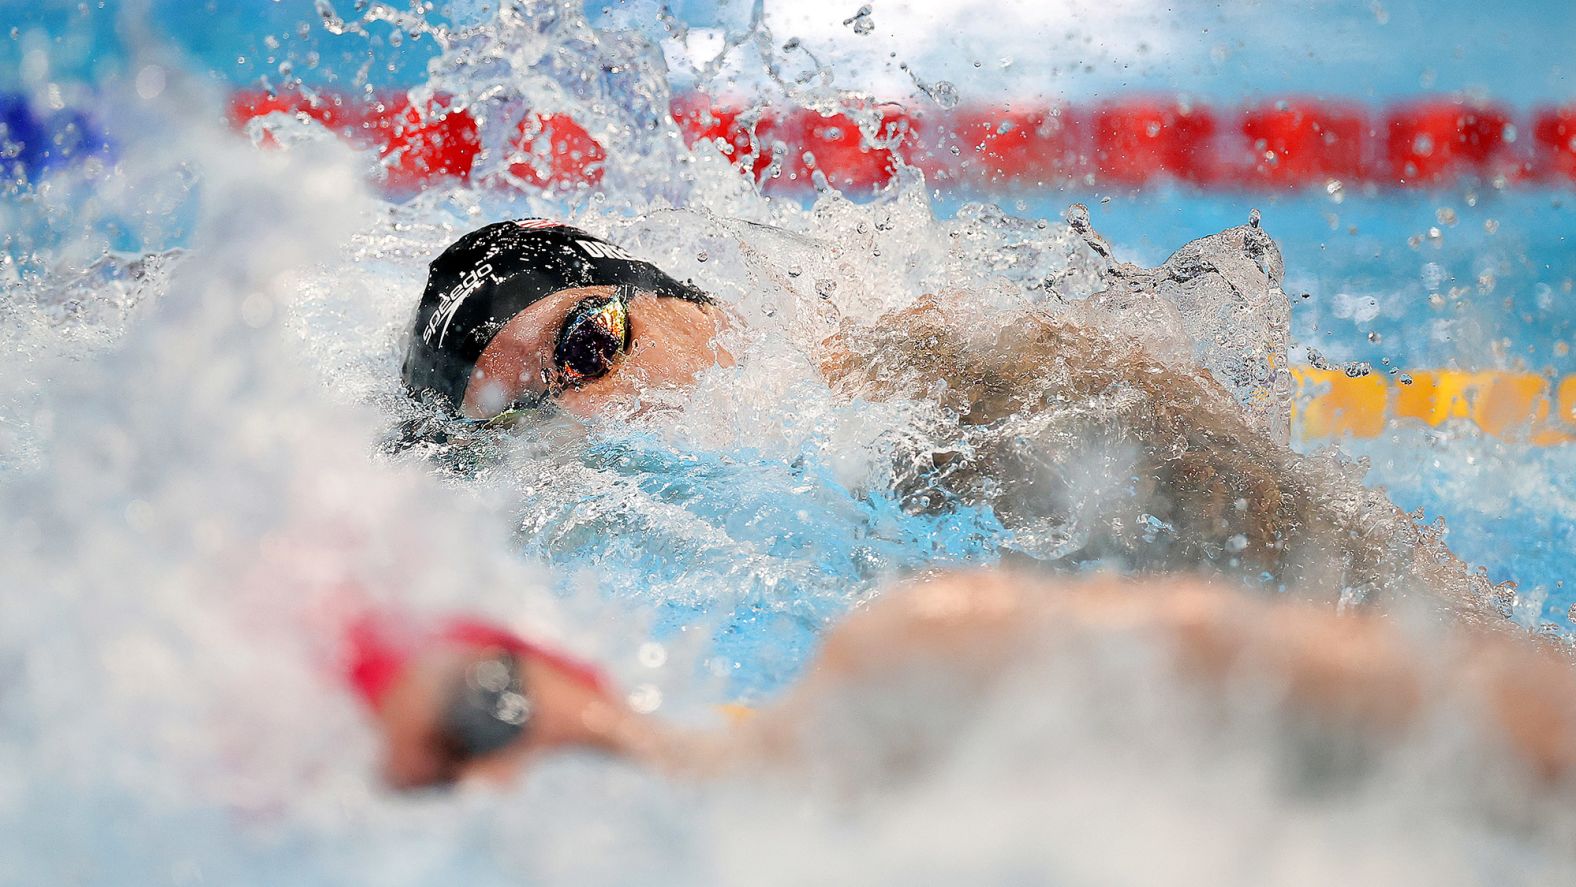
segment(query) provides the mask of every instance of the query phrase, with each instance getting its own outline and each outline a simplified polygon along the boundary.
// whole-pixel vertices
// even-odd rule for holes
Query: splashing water
[[[373,2],[347,15],[317,0],[323,28],[348,41],[388,23],[441,47],[420,93],[473,116],[483,145],[515,145],[523,114],[585,120],[606,152],[598,188],[515,190],[540,160],[524,148],[484,153],[469,186],[431,190],[399,203],[371,197],[362,174],[385,159],[350,154],[316,124],[281,115],[258,122],[286,150],[258,151],[177,111],[214,105],[148,42],[133,64],[169,66],[171,87],[152,98],[116,93],[102,103],[124,150],[112,166],[75,172],[4,210],[15,226],[0,318],[0,694],[0,883],[997,883],[1548,883],[1569,878],[1571,819],[1555,800],[1530,802],[1456,708],[1345,780],[1297,779],[1319,757],[1252,714],[1212,726],[1134,650],[1114,650],[1120,668],[1098,672],[1031,662],[962,726],[921,696],[887,701],[903,723],[949,740],[931,768],[903,780],[857,779],[874,738],[828,726],[825,774],[792,786],[758,774],[700,788],[674,786],[599,760],[553,761],[517,789],[411,802],[376,789],[372,738],[334,676],[331,624],[349,589],[418,610],[485,611],[603,658],[620,684],[681,721],[710,723],[712,701],[767,698],[798,673],[825,625],[907,569],[1026,555],[1054,563],[1143,566],[1140,550],[1253,575],[1233,528],[1184,551],[1178,523],[1128,486],[1142,448],[1099,447],[1158,401],[1067,399],[1052,411],[1011,408],[982,424],[925,369],[945,351],[1023,347],[1025,311],[1077,324],[1103,347],[1139,341],[1157,369],[1207,368],[1232,416],[1274,441],[1287,439],[1289,331],[1280,252],[1257,222],[1196,239],[1154,269],[1123,262],[1076,207],[1066,225],[1020,219],[985,204],[940,219],[916,170],[864,203],[825,188],[811,205],[763,197],[713,144],[686,150],[673,124],[664,51],[645,34],[594,29],[575,3],[453,3],[440,19]],[[703,376],[694,391],[651,393],[638,412],[405,449],[383,445],[409,420],[437,421],[399,391],[398,360],[427,260],[463,232],[499,217],[562,217],[704,285],[740,316],[728,348],[747,359]],[[1298,583],[1347,602],[1434,590],[1476,605],[1491,591],[1334,455],[1283,460],[1332,527],[1265,584]],[[781,77],[787,57],[756,8],[724,45],[751,50],[784,97],[875,121],[821,76]],[[820,345],[834,335],[894,361],[848,385],[823,375]],[[891,321],[929,296],[942,306],[936,344]],[[1049,399],[1078,388],[1073,369],[1034,365],[1030,394]],[[938,81],[931,98],[956,104],[956,86]]]

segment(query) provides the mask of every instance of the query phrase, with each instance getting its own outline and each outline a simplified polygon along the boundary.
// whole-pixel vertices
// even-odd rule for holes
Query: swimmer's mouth
[[[522,395],[503,411],[487,419],[467,420],[476,427],[485,430],[500,429],[510,429],[528,416],[540,416],[552,399],[551,392],[529,392]]]

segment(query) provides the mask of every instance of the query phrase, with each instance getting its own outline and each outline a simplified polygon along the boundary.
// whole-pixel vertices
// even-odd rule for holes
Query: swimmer
[[[463,236],[430,264],[428,284],[420,302],[402,371],[406,387],[419,395],[433,397],[469,420],[494,420],[546,402],[581,416],[591,415],[607,400],[628,396],[644,388],[686,385],[705,367],[732,364],[732,357],[714,342],[728,318],[711,297],[613,245],[575,228],[540,219],[494,223]]]
[[[904,749],[890,760],[901,763],[913,749],[914,732],[892,722],[894,695],[909,689],[924,703],[896,713],[952,716],[955,736],[976,715],[974,706],[1027,662],[1041,669],[1081,668],[1097,681],[1104,658],[1088,653],[1109,641],[1158,651],[1167,694],[1196,690],[1226,702],[1233,682],[1247,677],[1279,688],[1282,711],[1327,737],[1382,745],[1398,741],[1447,697],[1480,714],[1487,729],[1532,776],[1553,783],[1576,775],[1576,674],[1568,654],[1530,638],[1459,627],[1452,634],[1457,656],[1431,656],[1384,619],[1365,613],[1340,615],[1290,598],[1267,599],[1193,579],[1035,578],[998,570],[937,574],[893,588],[828,631],[806,675],[781,701],[714,733],[680,730],[634,711],[594,668],[494,627],[463,621],[426,631],[388,621],[359,624],[349,643],[349,678],[373,711],[383,741],[385,782],[402,790],[511,779],[542,757],[564,751],[589,751],[628,759],[672,776],[701,778],[746,768],[793,768],[812,764],[817,737],[861,719],[880,721],[862,735]]]
[[[1419,588],[1456,617],[1489,624],[1502,621],[1501,591],[1450,553],[1439,538],[1327,460],[1303,457],[1250,422],[1234,399],[1204,369],[1187,370],[1157,359],[1142,340],[1075,315],[1029,310],[985,334],[966,294],[921,297],[912,307],[842,327],[812,347],[828,383],[848,398],[934,400],[955,419],[957,442],[938,448],[926,433],[898,437],[924,449],[895,461],[908,467],[893,483],[911,509],[939,508],[950,502],[989,506],[1015,535],[1021,555],[1060,568],[1214,573],[1343,605],[1390,606],[1392,599]],[[552,221],[529,220],[492,224],[466,235],[435,259],[410,338],[403,376],[411,392],[448,404],[469,420],[504,422],[545,403],[586,417],[651,387],[687,386],[703,370],[735,360],[717,341],[731,316],[706,295],[602,240]]]

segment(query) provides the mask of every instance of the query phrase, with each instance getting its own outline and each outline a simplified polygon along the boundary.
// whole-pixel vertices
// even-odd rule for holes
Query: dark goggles
[[[524,690],[518,657],[507,650],[497,649],[472,664],[452,690],[440,721],[439,732],[446,750],[457,763],[485,756],[508,746],[522,736],[530,723],[533,707]]]
[[[576,304],[567,315],[556,337],[551,364],[542,370],[543,391],[524,394],[498,415],[471,423],[485,429],[510,428],[528,415],[536,414],[559,393],[566,389],[575,388],[606,375],[629,350],[634,341],[627,308],[637,293],[634,287],[621,284],[608,296],[587,298]]]

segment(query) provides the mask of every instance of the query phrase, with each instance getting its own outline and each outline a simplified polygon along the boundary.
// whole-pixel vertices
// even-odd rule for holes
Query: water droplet
[[[851,26],[855,34],[861,36],[866,36],[873,32],[874,26],[871,16],[873,8],[868,4],[860,7],[853,16],[843,21],[844,26]]]
[[[652,684],[643,684],[636,687],[628,694],[627,701],[631,709],[641,714],[649,714],[657,710],[662,705],[662,691]]]
[[[164,69],[158,65],[150,64],[140,69],[135,78],[135,87],[139,96],[145,99],[152,99],[163,93],[166,83],[166,77]]]
[[[960,101],[959,93],[956,86],[949,81],[941,80],[924,89],[927,95],[935,101],[943,109],[950,110],[956,107]]]
[[[338,36],[343,35],[352,29],[340,17],[329,0],[316,0],[315,5],[316,12],[322,20],[324,29],[331,34]]]
[[[664,645],[654,642],[646,642],[639,646],[637,657],[641,665],[647,668],[659,668],[666,664],[668,657],[667,651]]]
[[[703,250],[696,255],[696,261],[703,263],[709,261],[709,253]]]
[[[822,278],[816,281],[814,287],[817,294],[823,299],[829,299],[835,291],[837,287],[836,281]]]

